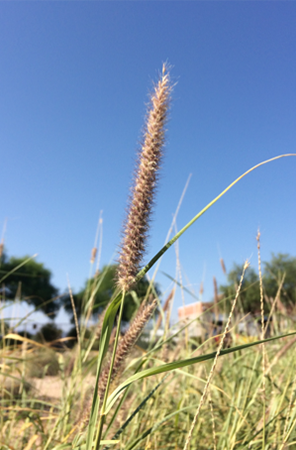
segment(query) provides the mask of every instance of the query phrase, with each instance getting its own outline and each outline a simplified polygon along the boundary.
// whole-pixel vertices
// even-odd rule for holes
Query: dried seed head
[[[223,258],[220,258],[220,262],[222,270],[225,276],[226,275],[227,275],[226,267],[224,262]]]
[[[126,333],[119,342],[115,358],[111,378],[112,382],[118,373],[119,373],[124,361],[128,355],[135,344],[147,322],[149,321],[153,313],[157,306],[157,300],[155,299],[149,303],[145,303],[142,308],[140,308],[129,328]],[[104,394],[107,384],[110,367],[110,363],[108,363],[102,373],[100,377],[99,386],[99,394],[102,399]]]
[[[160,79],[155,87],[150,99],[150,107],[148,110],[146,123],[144,133],[143,143],[139,155],[136,173],[129,201],[128,213],[124,226],[120,253],[119,253],[117,278],[119,287],[124,291],[128,291],[131,287],[133,283],[141,262],[145,248],[150,218],[158,176],[159,167],[160,167],[165,139],[165,130],[171,90],[171,85],[169,75],[164,64]]]
[[[199,293],[201,297],[202,296],[204,292],[204,285],[203,281],[201,281]]]
[[[176,290],[174,286],[167,298],[164,304],[163,308],[163,312],[167,311],[170,305],[171,301],[174,297]],[[156,323],[155,330],[158,330],[161,324],[162,320],[162,316],[160,313],[159,315]]]
[[[93,264],[95,260],[97,253],[97,248],[95,247],[93,247],[91,253],[91,257],[90,262]]]

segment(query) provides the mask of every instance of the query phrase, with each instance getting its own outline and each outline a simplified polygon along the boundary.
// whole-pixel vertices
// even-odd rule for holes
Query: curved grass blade
[[[176,241],[192,225],[212,206],[237,183],[243,178],[250,173],[261,166],[284,157],[296,156],[295,152],[290,154],[284,154],[264,161],[254,166],[245,172],[235,180],[206,206],[190,221],[167,243],[163,247],[137,275],[135,281],[138,282],[158,260]],[[116,292],[113,300],[110,304],[106,312],[102,328],[101,343],[100,348],[99,359],[106,354],[109,341],[110,335],[111,334],[110,327],[112,328],[116,314],[120,304],[121,296],[121,292]]]
[[[251,444],[254,439],[262,433],[263,429],[263,427],[261,427],[256,433],[251,436],[247,442],[245,442],[236,449],[238,450],[242,450],[250,447]],[[288,408],[286,407],[282,409],[281,409],[275,416],[266,423],[266,428],[270,426],[278,418],[282,415],[284,410]]]
[[[10,333],[6,335],[3,338],[7,340],[12,339],[27,343],[33,346],[36,346],[42,348],[46,348],[47,346],[43,344],[37,342],[25,337],[19,335],[14,333]]]
[[[243,178],[250,173],[261,166],[279,159],[285,157],[296,156],[296,153],[291,153],[289,154],[282,154],[264,161],[254,166],[250,169],[245,172],[235,180],[206,206],[192,219],[166,244],[162,248],[150,261],[136,276],[136,282],[140,280],[157,261],[176,241],[188,228],[192,225],[212,206],[227,192],[237,183]]]
[[[125,391],[118,404],[114,412],[112,417],[109,421],[108,425],[104,433],[103,439],[105,439],[117,416],[118,412],[123,404],[129,391],[129,386]],[[142,360],[136,369],[135,373],[138,373],[141,368],[145,362],[145,360]],[[113,439],[117,439],[117,435],[112,438]]]
[[[96,425],[98,417],[99,407],[98,384],[104,358],[107,352],[112,330],[116,315],[120,305],[121,299],[121,293],[119,292],[115,297],[109,306],[107,310],[104,318],[100,340],[100,346],[99,350],[97,371],[92,405],[86,441],[86,449],[91,450],[94,437],[96,430]]]
[[[178,238],[182,236],[187,229],[192,225],[212,206],[238,182],[247,175],[256,169],[266,164],[285,157],[296,156],[295,152],[290,154],[283,154],[264,161],[254,166],[245,172],[235,180],[206,206],[194,217],[168,242],[164,246],[137,275],[135,281],[138,282],[167,250],[175,243]],[[117,292],[115,295],[106,312],[102,328],[102,344],[104,339],[104,344],[105,345],[100,345],[100,353],[104,356],[107,350],[106,345],[108,346],[109,339],[105,340],[104,336],[110,338],[108,329],[113,326],[114,320],[116,313],[114,315],[114,310],[119,308],[121,297],[121,292]]]
[[[116,292],[114,297],[107,310],[104,318],[100,343],[100,348],[99,352],[97,374],[94,393],[93,403],[91,413],[91,418],[92,426],[88,426],[87,449],[91,449],[92,442],[96,420],[94,416],[95,415],[97,419],[98,409],[98,403],[97,398],[99,374],[100,374],[104,357],[107,351],[112,329],[117,312],[120,305],[121,297],[121,292]],[[235,180],[206,206],[195,216],[168,242],[161,249],[139,273],[135,276],[135,282],[138,282],[149,270],[177,240],[180,237],[212,206],[238,182],[247,175],[256,169],[268,163],[284,157],[296,156],[296,152],[289,154],[283,154],[264,161],[254,166],[245,172]],[[110,409],[115,400],[113,395],[117,395],[118,389],[110,396]],[[256,345],[267,340],[250,344],[252,345]],[[174,370],[173,367],[162,371]],[[184,367],[184,365],[176,366],[175,368]],[[189,362],[185,365],[193,364],[195,362]],[[206,359],[210,359],[216,355],[213,356]],[[179,363],[170,363],[174,365]],[[124,385],[123,389],[128,386]],[[221,354],[225,354],[224,350]]]
[[[200,298],[194,294],[194,293],[184,286],[174,278],[165,272],[163,271],[160,272],[172,281],[177,285],[180,287],[191,296],[198,301],[200,300]]]
[[[123,390],[128,386],[134,382],[151,376],[188,366],[205,361],[210,360],[215,358],[217,352],[213,352],[208,354],[196,357],[169,363],[153,368],[147,369],[130,377],[114,390],[114,392],[109,396],[106,409],[106,413],[110,411],[111,408],[116,401]],[[220,355],[221,356],[241,350],[264,343],[286,337],[295,335],[296,331],[287,334],[253,342],[248,343],[238,346],[221,350]]]
[[[144,406],[156,391],[164,382],[170,374],[168,372],[163,378],[149,393],[128,418],[116,433],[113,437],[112,440],[114,440],[118,438],[133,419]],[[109,446],[105,446],[103,450],[108,450]]]
[[[61,444],[53,448],[53,450],[86,450],[86,444],[84,444],[77,446],[73,448],[71,444],[67,443],[63,443],[65,444]],[[119,440],[102,440],[101,443],[103,445],[114,445],[119,443]]]
[[[30,257],[28,258],[16,267],[14,268],[3,276],[0,280],[0,284],[1,283],[9,276],[23,266],[28,262],[33,259],[37,257],[38,255],[37,253]]]
[[[194,405],[191,405],[178,410],[168,415],[162,419],[154,425],[146,430],[133,442],[129,445],[125,447],[125,450],[131,450],[140,442],[150,434],[152,433],[158,428],[165,422],[169,420],[181,412],[194,408],[197,408],[198,404]]]

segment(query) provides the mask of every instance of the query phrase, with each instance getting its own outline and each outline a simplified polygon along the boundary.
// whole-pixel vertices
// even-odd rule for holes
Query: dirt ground
[[[60,376],[46,376],[43,378],[32,378],[31,383],[36,390],[36,397],[51,399],[54,401],[60,400],[62,397],[62,392],[64,385],[64,383]],[[95,376],[89,375],[83,380],[82,387],[83,391],[90,389],[94,386],[95,382]],[[68,383],[71,381],[69,379]]]

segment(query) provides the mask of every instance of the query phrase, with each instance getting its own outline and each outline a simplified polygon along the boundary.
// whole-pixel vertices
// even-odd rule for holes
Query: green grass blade
[[[296,156],[296,153],[291,153],[289,154],[283,154],[270,159],[264,161],[254,166],[248,170],[240,176],[235,180],[225,189],[207,205],[176,234],[170,241],[165,244],[162,248],[150,261],[136,276],[136,282],[140,280],[150,269],[165,252],[176,242],[178,238],[182,236],[185,232],[188,229],[212,206],[237,183],[243,178],[250,173],[261,166],[284,157]]]
[[[152,433],[164,423],[171,419],[178,414],[187,410],[194,409],[198,408],[198,404],[194,404],[196,405],[191,405],[178,410],[168,415],[155,424],[154,426],[149,428],[142,433],[138,438],[129,445],[125,446],[125,450],[131,450],[140,442],[144,439],[150,434]]]
[[[27,263],[31,260],[37,257],[38,255],[36,254],[31,257],[28,258],[16,267],[7,273],[0,279],[0,283],[1,283],[9,276]]]
[[[130,377],[126,380],[109,396],[106,409],[106,413],[109,411],[123,390],[132,383],[139,380],[155,375],[178,369],[182,367],[188,366],[205,361],[210,360],[215,358],[217,352],[213,352],[208,354],[196,357],[173,362],[169,363],[153,368],[147,369]],[[238,346],[221,350],[220,355],[221,356],[241,350],[264,343],[286,337],[295,335],[296,331],[294,332],[266,339],[248,343]]]
[[[115,297],[109,306],[106,312],[103,323],[100,341],[100,346],[98,358],[97,372],[96,377],[93,399],[88,428],[86,442],[86,449],[91,450],[93,445],[93,441],[96,430],[96,426],[98,417],[99,406],[98,395],[98,384],[103,362],[105,356],[107,352],[112,330],[115,319],[121,300],[121,293],[118,293]]]
[[[166,374],[163,378],[149,393],[128,418],[116,433],[113,437],[112,440],[116,439],[121,435],[124,430],[134,418],[145,405],[149,399],[153,396],[156,391],[164,382],[169,375],[170,374]],[[108,446],[103,449],[104,450],[108,450]]]
[[[180,287],[191,296],[195,299],[195,300],[200,301],[200,298],[194,294],[194,293],[184,286],[173,277],[166,273],[167,272],[162,271],[160,272],[172,281],[177,285]]]
[[[94,429],[98,412],[98,405],[97,398],[99,374],[100,374],[104,357],[107,351],[110,338],[116,314],[120,305],[121,297],[121,292],[117,292],[106,312],[102,328],[102,332],[100,342],[100,348],[98,358],[98,364],[96,381],[92,407],[91,411],[90,422],[91,426],[88,427],[87,442],[86,450],[91,450],[95,430]],[[237,183],[243,178],[250,173],[261,166],[284,157],[296,156],[296,154],[284,154],[264,161],[254,166],[240,176],[235,180],[206,206],[192,219],[166,244],[162,248],[137,275],[135,280],[137,283],[161,257],[185,232],[188,229],[212,206]],[[214,358],[216,353],[204,356],[167,364],[153,369],[149,369],[133,376],[128,379],[118,388],[117,388],[109,398],[106,412],[108,412],[116,400],[120,392],[124,389],[131,383],[142,378],[171,370]],[[279,335],[275,338],[248,344],[231,349],[223,350],[220,355],[232,352],[270,340],[279,338]]]

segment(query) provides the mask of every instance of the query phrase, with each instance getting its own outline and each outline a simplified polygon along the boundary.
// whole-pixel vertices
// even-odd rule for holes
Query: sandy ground
[[[39,378],[32,378],[31,383],[36,390],[36,397],[45,397],[54,400],[58,400],[62,398],[63,382],[59,376],[47,376],[41,379]],[[95,376],[89,375],[83,380],[82,387],[84,391],[94,386],[95,382]]]
[[[32,379],[32,384],[37,391],[37,396],[40,397],[45,397],[57,399],[61,398],[63,385],[62,381],[60,377],[47,376],[42,379],[40,379],[36,378]]]

